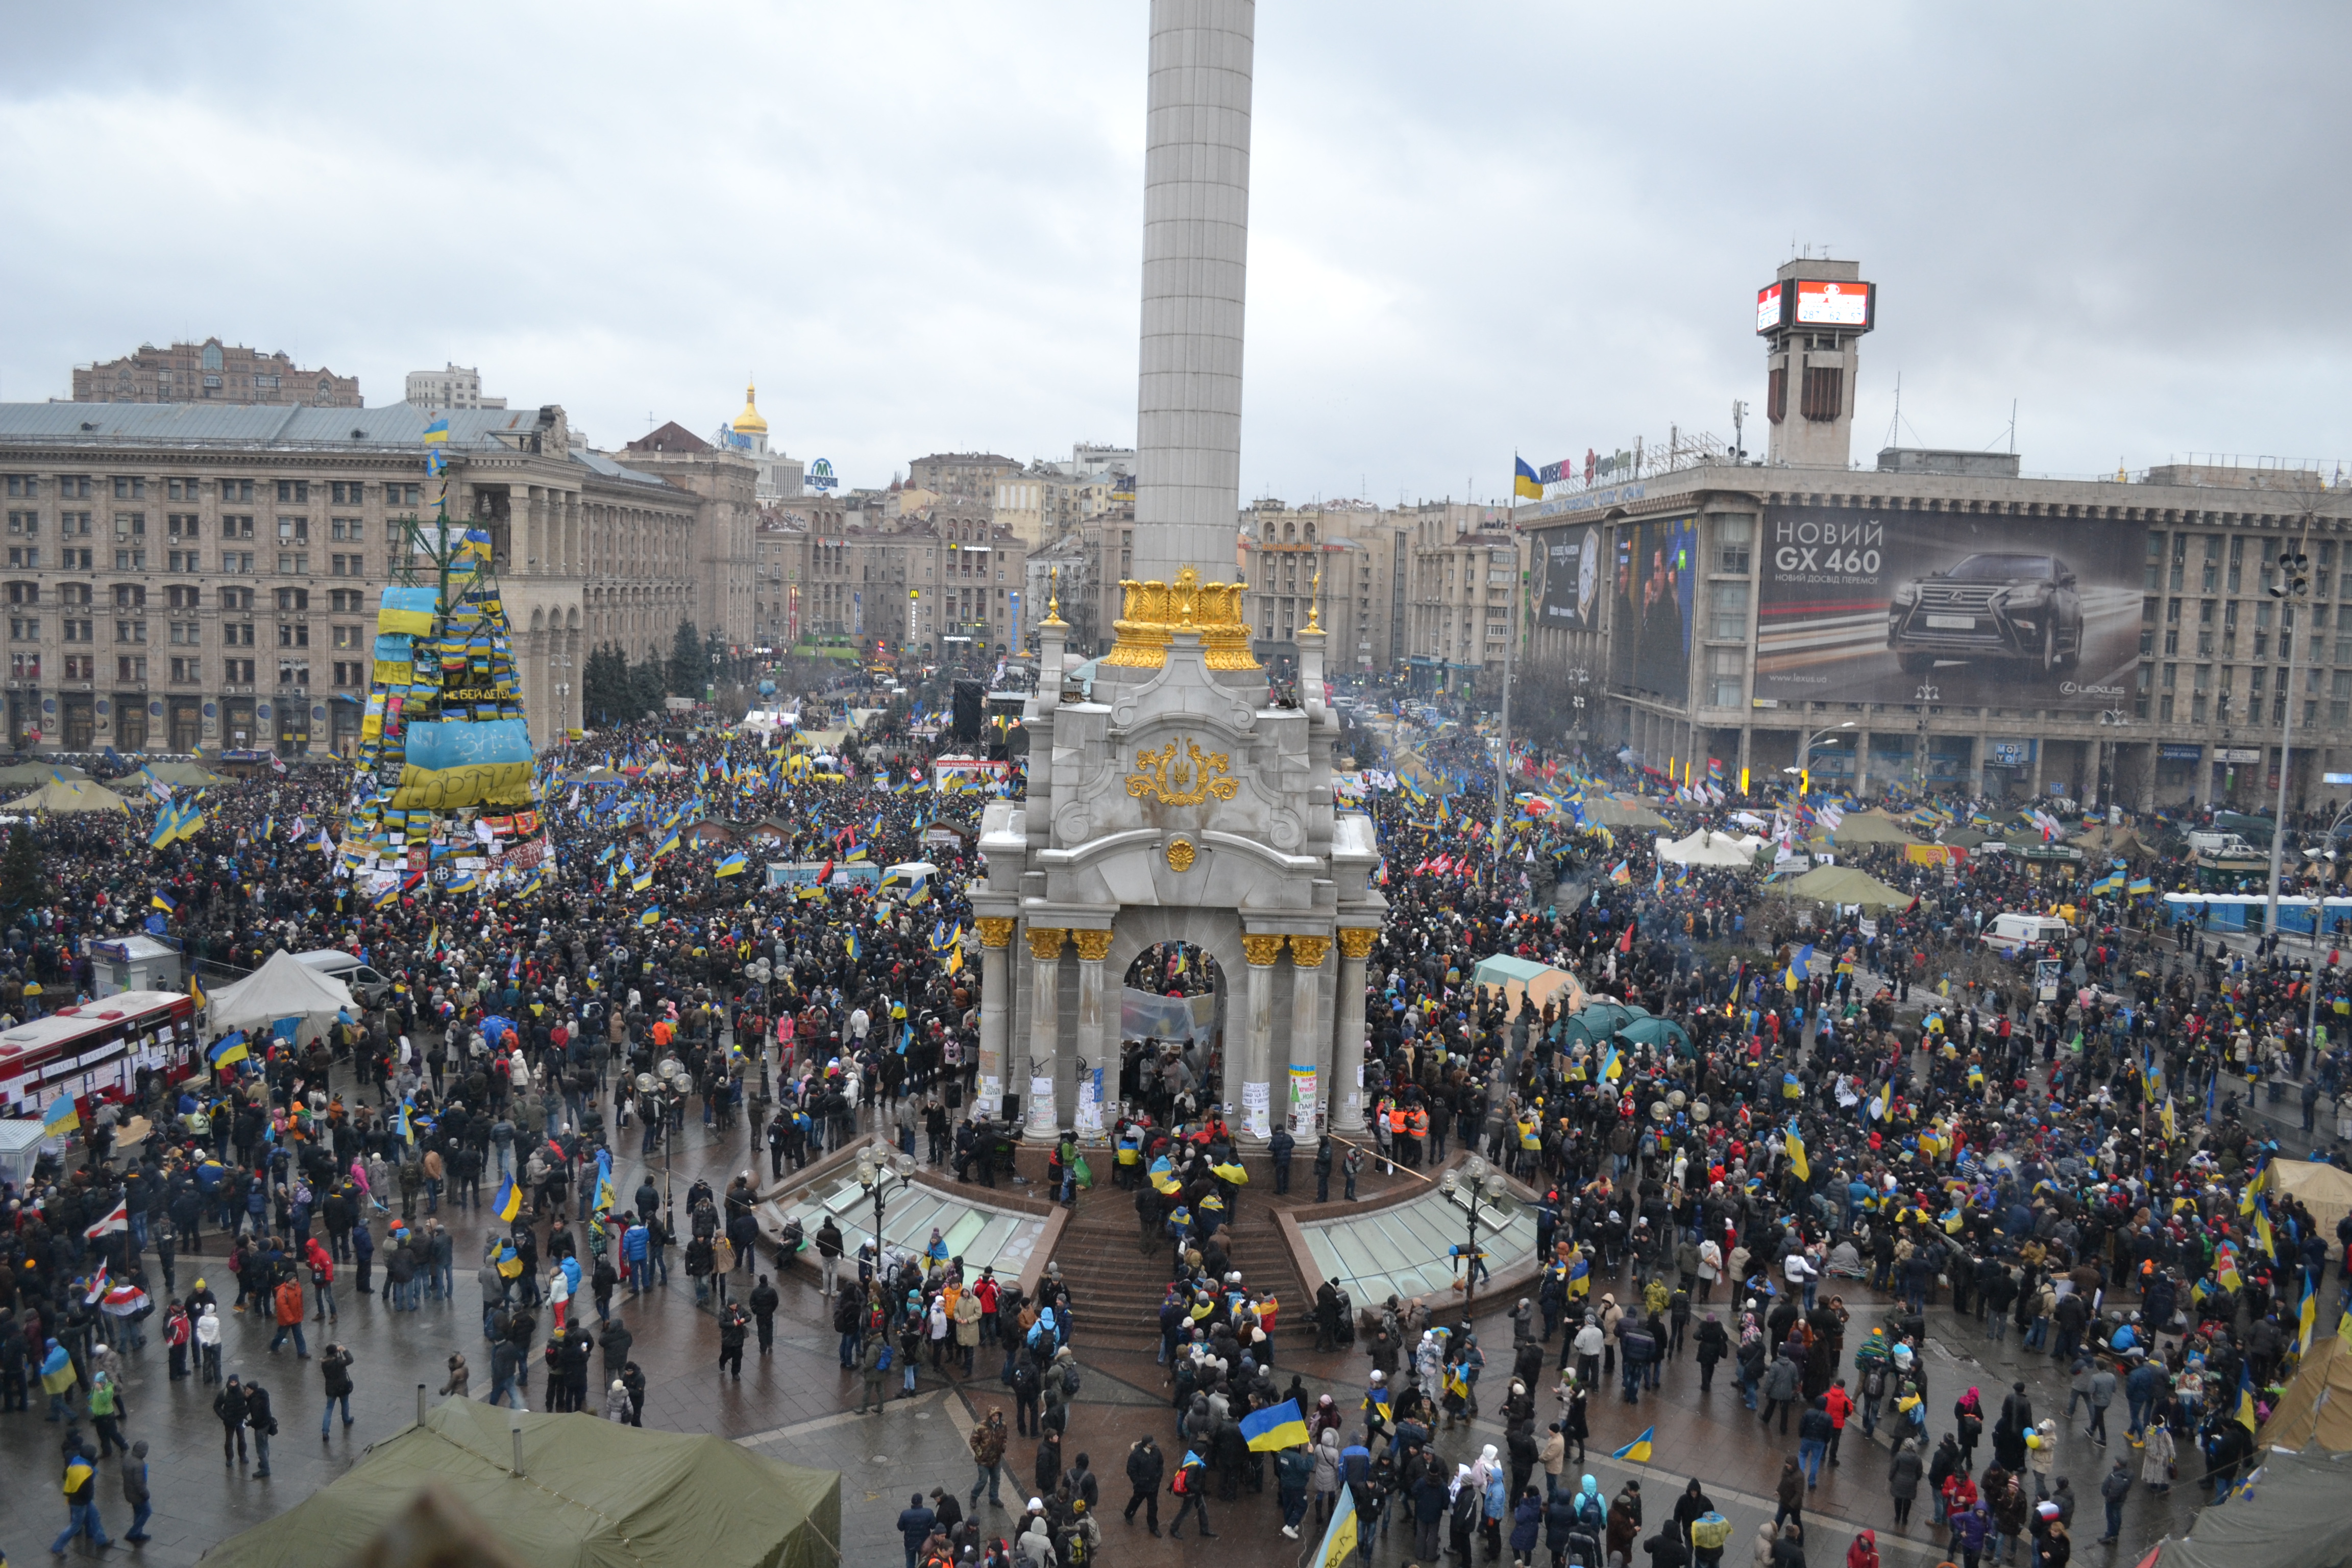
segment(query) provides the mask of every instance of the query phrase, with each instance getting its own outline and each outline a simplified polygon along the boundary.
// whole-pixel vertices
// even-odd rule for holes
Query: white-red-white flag
[[[95,1240],[110,1232],[127,1232],[129,1228],[127,1200],[120,1203],[107,1215],[98,1222],[86,1228],[85,1235],[87,1238]]]

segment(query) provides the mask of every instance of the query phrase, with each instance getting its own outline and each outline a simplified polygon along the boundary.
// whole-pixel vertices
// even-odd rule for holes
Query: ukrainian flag
[[[1810,1181],[1810,1168],[1804,1142],[1793,1124],[1785,1134],[1784,1146],[1792,1166],[1801,1181]]]
[[[650,907],[639,916],[640,927],[650,928],[658,924],[663,917],[659,907]]]
[[[2305,1357],[2309,1354],[2315,1332],[2317,1308],[2316,1292],[2310,1279],[2306,1277],[2298,1316],[2298,1352]]]
[[[1783,977],[1784,987],[1790,992],[1797,991],[1808,977],[1814,951],[1812,944],[1805,944],[1793,957]]]
[[[151,896],[151,907],[170,913],[176,913],[176,903],[161,889],[157,889],[153,890]]]
[[[511,1222],[520,1212],[520,1191],[510,1173],[503,1181],[492,1206],[494,1212],[500,1220]]]
[[[655,851],[654,859],[656,860],[677,850],[680,846],[679,835],[673,830],[662,840]]]
[[[192,974],[190,978],[190,995],[195,1008],[202,1011],[207,1005],[207,999],[197,978]]]
[[[1341,1486],[1339,1500],[1322,1540],[1308,1568],[1337,1568],[1355,1552],[1359,1543],[1359,1525],[1352,1489]]]
[[[443,445],[448,442],[450,434],[448,421],[445,416],[433,420],[425,426],[422,438],[424,443],[429,446]]]
[[[1654,1426],[1644,1429],[1633,1441],[1613,1452],[1612,1458],[1646,1464],[1652,1459]]]
[[[866,861],[868,858],[868,847],[864,844],[856,844],[849,848],[845,858],[846,862],[854,863]]]
[[[1244,1415],[1239,1424],[1250,1451],[1265,1452],[1307,1445],[1309,1438],[1300,1406],[1295,1399]]]
[[[68,1092],[62,1095],[47,1109],[43,1118],[45,1136],[62,1136],[81,1125],[75,1097]]]
[[[719,861],[714,868],[714,876],[721,878],[741,874],[748,867],[748,858],[740,852],[729,856]]]
[[[250,1058],[245,1034],[242,1030],[236,1030],[224,1037],[211,1047],[207,1054],[210,1065],[215,1070]]]
[[[1513,492],[1516,497],[1541,500],[1544,493],[1544,488],[1534,468],[1520,458],[1515,456],[1514,463]]]
[[[2255,1405],[2255,1391],[2249,1366],[2242,1362],[2238,1400],[2235,1419],[2245,1426],[2250,1433],[2258,1432],[2259,1425]]]
[[[856,932],[852,931],[846,934],[845,941],[846,956],[854,962],[859,955],[859,944]]]

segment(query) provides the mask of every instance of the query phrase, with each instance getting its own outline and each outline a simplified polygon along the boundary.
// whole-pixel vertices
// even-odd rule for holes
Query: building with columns
[[[1124,574],[1111,642],[1084,689],[1064,679],[1081,661],[1057,604],[1035,626],[1042,679],[1024,708],[1032,756],[1025,799],[991,802],[981,824],[987,877],[970,888],[983,964],[978,1109],[1015,1118],[1032,1137],[1103,1131],[1122,1056],[1121,996],[1130,969],[1148,948],[1181,942],[1204,955],[1221,1000],[1223,1104],[1244,1140],[1266,1140],[1279,1122],[1309,1140],[1325,1126],[1360,1131],[1366,960],[1386,909],[1370,882],[1380,854],[1370,817],[1335,809],[1330,764],[1339,723],[1322,700],[1327,634],[1310,612],[1296,628],[1299,703],[1275,706],[1234,574],[1254,8],[1249,0],[1156,0],[1151,7],[1139,451],[1133,525],[1118,524]]]
[[[1788,263],[1759,300],[1771,461],[1739,465],[1712,458],[1668,471],[1612,479],[1515,510],[1532,578],[1528,672],[1603,692],[1598,740],[1675,776],[1717,768],[1727,784],[1801,765],[1835,786],[1869,796],[1893,786],[2017,799],[2056,794],[2087,805],[2270,806],[2285,769],[2290,810],[2347,797],[2328,777],[2352,768],[2352,490],[2315,469],[2168,465],[2097,479],[2031,477],[2014,453],[1886,448],[1867,469],[1849,460],[1856,339],[1874,315],[1874,291],[1851,262],[1808,260]]]
[[[399,574],[405,519],[430,516],[438,485],[424,470],[425,409],[404,403],[370,409],[115,404],[0,405],[0,489],[5,489],[6,739],[41,752],[266,749],[286,754],[356,749],[381,590]],[[533,741],[543,745],[582,724],[580,683],[587,649],[609,640],[635,658],[666,652],[681,618],[748,644],[754,613],[748,470],[678,468],[674,479],[575,445],[561,406],[449,411],[446,479],[449,515],[490,534]]]

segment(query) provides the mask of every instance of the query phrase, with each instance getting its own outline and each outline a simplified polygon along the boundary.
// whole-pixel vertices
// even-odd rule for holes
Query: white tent
[[[1679,841],[1658,839],[1656,852],[1660,859],[1678,865],[1752,868],[1759,840],[1702,829]]]
[[[360,1010],[346,984],[303,963],[291,953],[280,950],[247,978],[215,991],[207,998],[207,1027],[213,1037],[241,1028],[256,1037],[266,1037],[278,1020],[299,1018],[299,1039],[305,1041],[321,1037],[343,1011],[357,1018]]]

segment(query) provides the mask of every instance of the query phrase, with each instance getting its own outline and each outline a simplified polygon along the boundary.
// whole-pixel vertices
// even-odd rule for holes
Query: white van
[[[391,991],[393,983],[352,954],[338,950],[319,950],[295,954],[298,963],[342,982],[362,1005],[373,1008],[380,1005]]]
[[[2198,831],[2188,834],[2188,842],[2192,852],[2206,858],[2239,858],[2252,857],[2259,852],[2239,834],[2216,831]]]
[[[1996,916],[1992,928],[1984,932],[1982,940],[1988,947],[2006,957],[2015,957],[2025,948],[2051,942],[2063,943],[2072,936],[2072,927],[2063,920],[2056,917],[2021,913],[2002,913]]]

